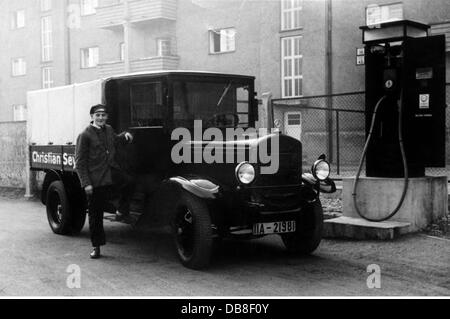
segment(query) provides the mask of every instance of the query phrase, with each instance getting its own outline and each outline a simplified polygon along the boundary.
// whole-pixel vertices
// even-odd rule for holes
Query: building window
[[[81,15],[91,15],[96,13],[96,9],[98,6],[98,0],[81,0]]]
[[[290,37],[282,38],[282,93],[283,97],[299,97],[303,95],[302,88],[302,83],[303,79],[302,72],[302,63],[301,42],[302,36],[296,36],[294,37]]]
[[[124,61],[125,59],[125,43],[120,43],[120,61]]]
[[[158,56],[170,56],[171,54],[171,43],[170,39],[158,39],[157,42],[157,52]]]
[[[403,3],[391,3],[393,4],[379,5],[374,4],[367,6],[366,11],[366,25],[374,25],[382,23],[400,20],[403,20]]]
[[[99,51],[98,47],[93,47],[89,48],[81,49],[81,68],[92,68],[97,66],[99,62]]]
[[[282,0],[281,5],[282,6],[281,13],[282,30],[298,29],[302,27],[301,22],[302,0]]]
[[[53,87],[53,68],[47,67],[46,67],[42,69],[42,87],[45,89]]]
[[[236,30],[233,28],[228,28],[226,29],[210,30],[210,53],[219,53],[230,52],[235,51],[235,40]]]
[[[51,10],[52,6],[52,0],[41,0],[40,3],[41,8],[41,12],[46,12],[50,10]]]
[[[27,116],[26,112],[26,108],[25,105],[13,105],[13,121],[25,121]]]
[[[12,76],[21,76],[26,75],[26,62],[24,58],[16,58],[12,60]]]
[[[52,50],[53,46],[52,37],[52,21],[50,16],[45,17],[41,18],[41,47],[42,61],[44,62],[51,61],[53,57],[52,56]]]
[[[12,29],[17,29],[25,27],[25,10],[20,10],[13,12],[11,19],[11,25]]]

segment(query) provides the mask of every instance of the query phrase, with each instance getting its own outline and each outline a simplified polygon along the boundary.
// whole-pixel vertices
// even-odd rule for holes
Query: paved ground
[[[47,224],[44,205],[37,201],[27,201],[19,197],[0,197],[0,296],[207,296],[332,296],[419,295],[450,296],[450,241],[420,235],[410,235],[392,242],[364,242],[324,240],[314,256],[303,258],[286,255],[279,237],[272,237],[251,241],[225,241],[222,250],[216,254],[211,268],[205,272],[193,271],[182,267],[178,261],[169,235],[161,229],[143,233],[134,231],[130,226],[107,221],[105,223],[109,244],[104,251],[106,258],[94,261],[87,258],[90,250],[87,228],[77,237],[65,237],[54,235]],[[381,270],[381,288],[369,289],[366,282],[369,275],[366,268],[371,264],[377,264]],[[71,289],[66,285],[69,274],[67,270],[70,265],[77,265],[81,272],[81,289]]]

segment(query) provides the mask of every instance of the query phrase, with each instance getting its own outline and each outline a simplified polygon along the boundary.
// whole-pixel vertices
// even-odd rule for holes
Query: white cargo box
[[[51,143],[54,145],[65,145],[69,143],[75,144],[77,137],[85,127],[89,125],[91,119],[89,113],[91,106],[101,103],[103,99],[103,88],[104,80],[96,80],[94,81],[41,90],[27,92],[27,103],[28,111],[27,126],[28,144],[47,145]]]

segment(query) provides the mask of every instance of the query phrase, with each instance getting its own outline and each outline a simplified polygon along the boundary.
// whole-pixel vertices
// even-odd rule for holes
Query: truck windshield
[[[224,81],[223,83],[176,81],[174,83],[174,124],[179,127],[193,127],[195,120],[201,120],[203,128],[214,127],[222,128],[229,127],[249,127],[249,86],[241,83],[233,83],[233,81]]]

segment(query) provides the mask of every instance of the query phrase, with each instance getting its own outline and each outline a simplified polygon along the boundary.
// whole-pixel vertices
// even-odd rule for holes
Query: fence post
[[[336,148],[337,152],[336,156],[337,156],[336,160],[337,170],[337,175],[340,175],[340,134],[339,111],[336,111]]]
[[[27,149],[26,153],[25,174],[26,181],[25,188],[25,198],[33,198],[33,189],[35,176],[34,172],[31,171],[30,164],[30,148],[28,144],[26,148]]]
[[[328,157],[330,162],[334,162],[334,158],[333,137],[333,118],[332,114],[333,108],[333,101],[331,96],[327,96],[327,114],[326,118],[327,122],[327,129],[328,151]]]
[[[327,97],[326,101],[328,110],[326,118],[327,118],[327,134],[328,144],[328,154],[330,162],[333,162],[334,158],[333,149],[333,118],[332,114],[333,104],[333,100],[332,96],[333,90],[333,54],[332,50],[333,36],[333,7],[332,0],[326,0],[325,23],[325,47],[326,51],[325,72],[325,88]]]

